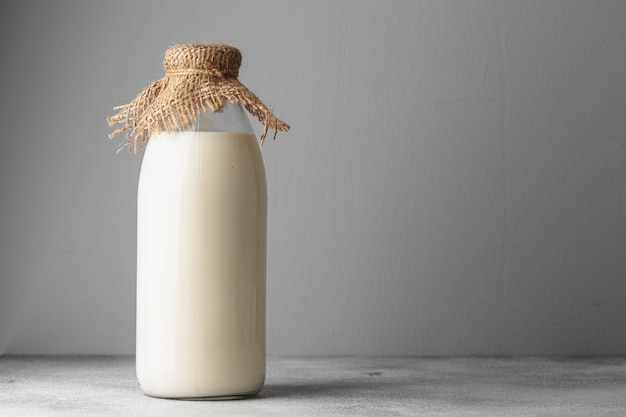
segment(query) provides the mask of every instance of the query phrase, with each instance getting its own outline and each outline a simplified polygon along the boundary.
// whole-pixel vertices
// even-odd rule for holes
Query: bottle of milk
[[[161,397],[226,397],[252,395],[261,390],[265,375],[265,341],[266,229],[267,196],[265,173],[259,145],[251,127],[239,104],[227,104],[221,113],[206,112],[199,115],[191,127],[176,133],[155,135],[148,143],[141,168],[138,187],[136,368],[140,387],[146,394]]]
[[[114,134],[125,132],[129,149],[133,152],[145,147],[138,184],[137,251],[136,370],[141,391],[150,396],[184,399],[246,397],[258,393],[264,384],[265,374],[266,264],[267,187],[260,146],[244,110],[255,115],[266,126],[261,141],[270,127],[276,130],[287,130],[289,126],[274,117],[262,103],[236,79],[242,55],[234,48],[223,45],[192,45],[170,47],[165,56],[166,76],[147,87],[131,104],[118,107],[120,113],[108,120],[112,125],[123,124]]]

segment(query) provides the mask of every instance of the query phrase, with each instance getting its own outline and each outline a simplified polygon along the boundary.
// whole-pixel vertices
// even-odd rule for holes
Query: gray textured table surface
[[[230,401],[183,401],[158,399],[144,396],[135,383],[133,357],[58,357],[2,356],[0,360],[0,416],[187,416],[498,416],[626,416],[626,357],[581,359],[535,358],[500,359],[494,358],[458,358],[450,359],[349,357],[343,358],[269,358],[266,385],[260,394],[253,399]]]

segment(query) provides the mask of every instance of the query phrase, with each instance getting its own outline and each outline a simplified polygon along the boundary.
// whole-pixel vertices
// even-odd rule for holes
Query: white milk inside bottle
[[[265,324],[267,191],[264,167],[258,141],[240,105],[228,103],[222,111],[201,113],[190,128],[174,133],[161,133],[152,137],[148,143],[141,168],[138,190],[136,371],[141,390],[148,395],[170,398],[236,397],[253,395],[263,387],[265,375]]]

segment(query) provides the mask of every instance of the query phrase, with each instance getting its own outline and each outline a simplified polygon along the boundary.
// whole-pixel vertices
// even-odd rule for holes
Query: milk
[[[261,389],[265,376],[265,296],[267,195],[264,167],[257,139],[253,133],[183,131],[178,133],[156,135],[148,143],[141,168],[138,193],[137,310],[136,369],[140,387],[147,395],[176,398],[239,396],[256,393]]]

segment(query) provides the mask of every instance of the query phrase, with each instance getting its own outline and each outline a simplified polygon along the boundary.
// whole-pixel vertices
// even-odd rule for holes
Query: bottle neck
[[[198,114],[192,125],[185,129],[187,131],[226,132],[245,132],[254,133],[254,132],[244,108],[238,103],[232,103],[228,102],[224,106],[222,110],[218,112],[213,112],[210,110]]]

